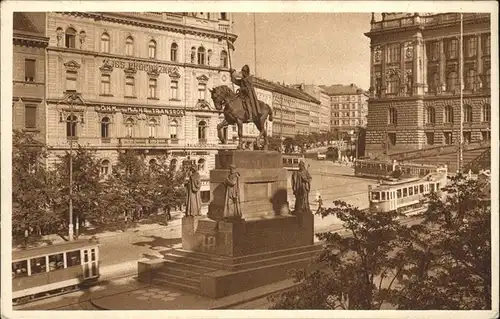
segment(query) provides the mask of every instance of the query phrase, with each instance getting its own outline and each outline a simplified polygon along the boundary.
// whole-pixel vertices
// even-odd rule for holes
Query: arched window
[[[157,160],[156,159],[152,159],[149,161],[149,165],[150,167],[153,166],[157,165]]]
[[[110,51],[110,37],[108,33],[103,33],[101,36],[101,52],[109,53]]]
[[[132,118],[128,118],[125,123],[126,131],[126,137],[133,137],[133,130],[134,124],[135,124],[133,119]]]
[[[436,92],[439,85],[439,73],[437,72],[433,72],[435,73],[430,74],[429,83],[429,91],[432,92]]]
[[[103,117],[101,121],[101,137],[104,138],[109,138],[110,133],[109,131],[110,119],[107,117]]]
[[[392,107],[390,108],[389,109],[389,120],[388,118],[389,124],[397,124],[397,109],[393,107]]]
[[[156,133],[157,121],[154,119],[150,119],[148,123],[149,131],[149,137],[156,137]]]
[[[482,107],[482,122],[490,122],[491,120],[491,108],[490,104],[484,104]]]
[[[206,122],[202,120],[198,124],[198,139],[201,141],[206,141],[207,138],[206,133],[207,126]]]
[[[426,110],[426,123],[433,124],[435,123],[436,119],[435,120],[436,115],[435,112],[435,108],[431,106],[428,106]]]
[[[449,105],[447,105],[444,110],[444,122],[447,123],[453,123],[454,121],[453,107]]]
[[[207,64],[209,65],[211,64],[212,50],[208,50],[207,53]]]
[[[149,58],[155,59],[156,57],[156,41],[152,40],[149,41],[148,50],[148,54]]]
[[[463,116],[464,122],[472,122],[473,116],[472,107],[469,105],[464,105],[463,110]]]
[[[169,165],[171,169],[176,169],[177,167],[177,162],[178,162],[176,158],[174,158],[170,160],[170,164]]]
[[[177,55],[178,45],[176,43],[172,43],[171,48],[170,54],[171,54],[170,58],[172,62],[176,62],[177,60]]]
[[[465,90],[472,90],[475,88],[476,72],[474,69],[469,69],[466,74],[465,85]]]
[[[75,48],[76,46],[76,31],[75,29],[70,27],[71,28],[67,28],[65,34],[65,44],[67,48]]]
[[[178,128],[178,122],[176,120],[172,120],[170,124],[169,131],[170,129],[170,138],[172,139],[176,139],[178,138],[177,134]]]
[[[126,55],[131,56],[134,54],[134,40],[132,36],[128,36],[126,39],[125,47],[125,51]]]
[[[105,176],[110,174],[111,172],[111,165],[110,161],[105,159],[105,160],[102,161],[100,167],[100,172],[101,176]]]
[[[484,83],[484,87],[486,88],[490,88],[491,86],[491,69],[489,69],[485,71]]]
[[[198,170],[203,171],[205,170],[205,166],[206,160],[204,158],[200,158],[198,161]]]
[[[191,49],[191,63],[193,64],[195,63],[196,55],[196,49],[197,48],[193,47]]]
[[[199,47],[198,50],[198,61],[197,59],[198,64],[203,65],[205,64],[205,51],[204,47]]]
[[[446,87],[448,92],[451,92],[458,88],[458,77],[456,72],[449,72],[447,76],[447,80]]]
[[[221,53],[220,60],[220,66],[224,68],[227,68],[228,66],[228,55],[226,51],[224,49]]]
[[[66,122],[66,136],[69,137],[76,137],[77,131],[76,132],[77,126],[77,116],[73,115],[71,117],[71,115],[67,117]]]
[[[390,94],[394,94],[398,93],[399,87],[399,77],[395,75],[391,75],[387,82],[387,93]]]
[[[221,12],[220,15],[220,20],[227,20],[227,13],[225,12]]]

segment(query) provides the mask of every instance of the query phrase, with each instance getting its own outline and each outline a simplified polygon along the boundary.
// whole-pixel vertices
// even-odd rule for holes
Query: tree
[[[311,270],[303,270],[296,272],[295,278],[300,284],[293,290],[271,297],[274,309],[348,309],[353,310],[366,309],[380,309],[387,300],[395,286],[395,280],[404,267],[405,260],[400,260],[397,251],[408,242],[404,241],[406,228],[396,218],[397,214],[393,212],[385,213],[368,213],[341,201],[334,201],[334,207],[323,210],[317,213],[323,216],[335,215],[342,221],[343,225],[350,235],[345,237],[333,232],[326,232],[317,234],[318,238],[325,243],[325,247],[316,262],[316,267]]]
[[[466,178],[462,174],[450,178],[450,183],[443,189],[447,196],[441,197],[438,193],[434,193],[430,196],[428,210],[423,214],[424,219],[421,225],[415,226],[418,230],[412,239],[413,245],[405,252],[411,262],[400,280],[401,289],[394,297],[392,302],[398,305],[399,309],[435,309],[454,310],[491,309],[491,204],[489,200],[483,200],[485,185],[480,181]]]
[[[56,198],[53,177],[46,167],[46,156],[45,145],[35,139],[29,134],[15,130],[13,134],[12,171],[12,233],[15,240],[24,237],[24,233],[27,229],[30,237],[35,237],[47,231],[53,230],[59,222],[60,217],[51,210],[51,205],[52,199]]]

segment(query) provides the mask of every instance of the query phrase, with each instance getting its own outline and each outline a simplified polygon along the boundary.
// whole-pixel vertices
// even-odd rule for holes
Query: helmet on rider
[[[244,65],[242,68],[241,72],[246,76],[248,76],[250,73],[250,69],[248,65]]]

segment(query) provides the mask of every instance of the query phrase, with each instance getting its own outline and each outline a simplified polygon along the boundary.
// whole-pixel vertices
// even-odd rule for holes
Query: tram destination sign
[[[157,63],[152,63],[139,61],[135,61],[119,59],[113,59],[107,58],[103,60],[103,65],[107,65],[114,68],[129,69],[139,71],[153,72],[160,73],[166,73],[169,75],[173,75],[179,72],[177,66],[159,64]]]

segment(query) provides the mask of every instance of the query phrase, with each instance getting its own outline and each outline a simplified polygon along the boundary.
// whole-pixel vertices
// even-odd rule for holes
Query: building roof
[[[43,35],[43,33],[39,30],[35,24],[25,13],[21,12],[14,12],[13,15],[13,30],[16,31],[26,32],[44,36]]]
[[[272,82],[258,77],[254,77],[254,84],[256,88],[259,88],[286,95],[292,97],[317,104],[321,104],[321,102],[315,98],[299,89],[292,86],[287,86],[277,83]]]
[[[359,88],[356,84],[345,85],[341,84],[335,84],[330,86],[320,85],[320,86],[326,94],[331,95],[338,95],[355,94],[366,93],[363,89]]]

